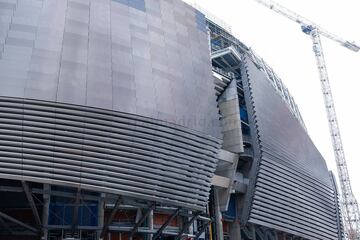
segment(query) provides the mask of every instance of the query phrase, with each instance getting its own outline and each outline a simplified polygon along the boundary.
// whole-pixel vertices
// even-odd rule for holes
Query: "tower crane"
[[[325,61],[321,42],[320,35],[336,42],[350,50],[357,52],[360,50],[360,46],[353,42],[347,41],[336,35],[331,33],[309,20],[271,0],[254,0],[257,2],[285,17],[301,25],[302,31],[310,36],[313,42],[313,50],[315,54],[322,90],[332,142],[341,190],[341,205],[344,222],[345,231],[349,240],[356,240],[360,239],[360,216],[358,204],[352,192],[344,151],[339,128],[336,114]]]

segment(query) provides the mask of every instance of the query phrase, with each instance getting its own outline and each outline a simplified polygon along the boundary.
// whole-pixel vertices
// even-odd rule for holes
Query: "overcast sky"
[[[302,32],[299,25],[266,8],[253,0],[183,0],[189,3],[196,3],[232,26],[232,33],[261,56],[275,71],[279,75],[294,97],[304,120],[311,138],[326,160],[329,168],[337,174],[328,127],[315,58],[312,49],[312,42],[309,36]],[[334,99],[352,185],[353,191],[358,201],[360,201],[360,158],[359,154],[360,118],[360,52],[356,53],[349,50],[332,41],[323,38],[322,43],[327,64]],[[277,0],[278,3],[294,11],[311,20],[331,32],[338,35],[347,40],[356,42],[360,45],[360,0],[315,0],[307,0],[295,1]]]

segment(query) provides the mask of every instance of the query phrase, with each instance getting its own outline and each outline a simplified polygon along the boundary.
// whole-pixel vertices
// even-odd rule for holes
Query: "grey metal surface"
[[[5,178],[65,185],[133,196],[202,210],[207,202],[211,180],[216,164],[216,154],[221,142],[214,137],[220,137],[220,126],[210,62],[210,56],[204,15],[181,1],[137,0],[29,0],[0,2],[0,177]]]
[[[216,165],[219,140],[187,128],[161,121],[124,113],[66,104],[1,97],[0,102],[0,178],[39,182],[114,193],[197,209],[202,209],[206,206],[213,173]]]
[[[251,201],[249,222],[273,228],[308,239],[338,239],[338,230],[336,208],[336,201],[333,188],[324,159],[314,145],[304,129],[287,107],[283,99],[276,93],[263,72],[259,70],[249,58],[245,57],[245,71],[243,77],[248,98],[247,102],[251,103],[253,108],[251,112],[259,149],[258,167],[251,178],[255,178],[253,196],[249,196]]]
[[[345,239],[345,235],[343,223],[342,208],[341,210],[340,195],[339,190],[337,185],[335,176],[333,172],[331,170],[329,173],[335,192],[336,211],[337,221],[339,236],[339,240]]]
[[[147,0],[42,0],[29,0],[25,1],[1,1],[0,16],[0,96],[17,97],[83,105],[136,114],[175,123],[220,138],[220,130],[213,82],[209,81],[212,77],[205,15],[179,0],[173,1]]]
[[[237,92],[237,84],[234,78],[228,85],[222,94],[218,98],[218,104],[221,116],[221,121],[223,139],[222,148],[228,151],[235,153],[240,153],[244,152],[243,142],[242,135],[243,137],[241,126],[240,111],[239,100]]]

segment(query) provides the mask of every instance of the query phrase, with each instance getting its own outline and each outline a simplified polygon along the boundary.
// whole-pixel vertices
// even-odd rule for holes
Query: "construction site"
[[[353,193],[329,80],[321,39],[326,38],[337,43],[346,51],[359,52],[360,46],[332,33],[293,11],[270,0],[256,0],[260,5],[294,23],[311,41],[320,81],[329,132],[335,157],[337,172],[330,172],[325,160],[310,137],[298,106],[288,89],[272,67],[252,49],[231,33],[230,27],[204,9],[176,0],[0,0],[0,240],[251,240],[360,240],[360,215],[358,205]]]

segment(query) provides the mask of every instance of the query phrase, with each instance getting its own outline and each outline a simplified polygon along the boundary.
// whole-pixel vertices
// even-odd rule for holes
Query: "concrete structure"
[[[267,65],[243,44],[229,33],[206,18],[204,14],[179,0],[50,0],[0,1],[0,238],[8,239],[186,239],[273,239],[277,238],[336,239],[340,235],[341,221],[333,178],[329,176],[325,163],[308,136],[296,105],[286,88]]]

